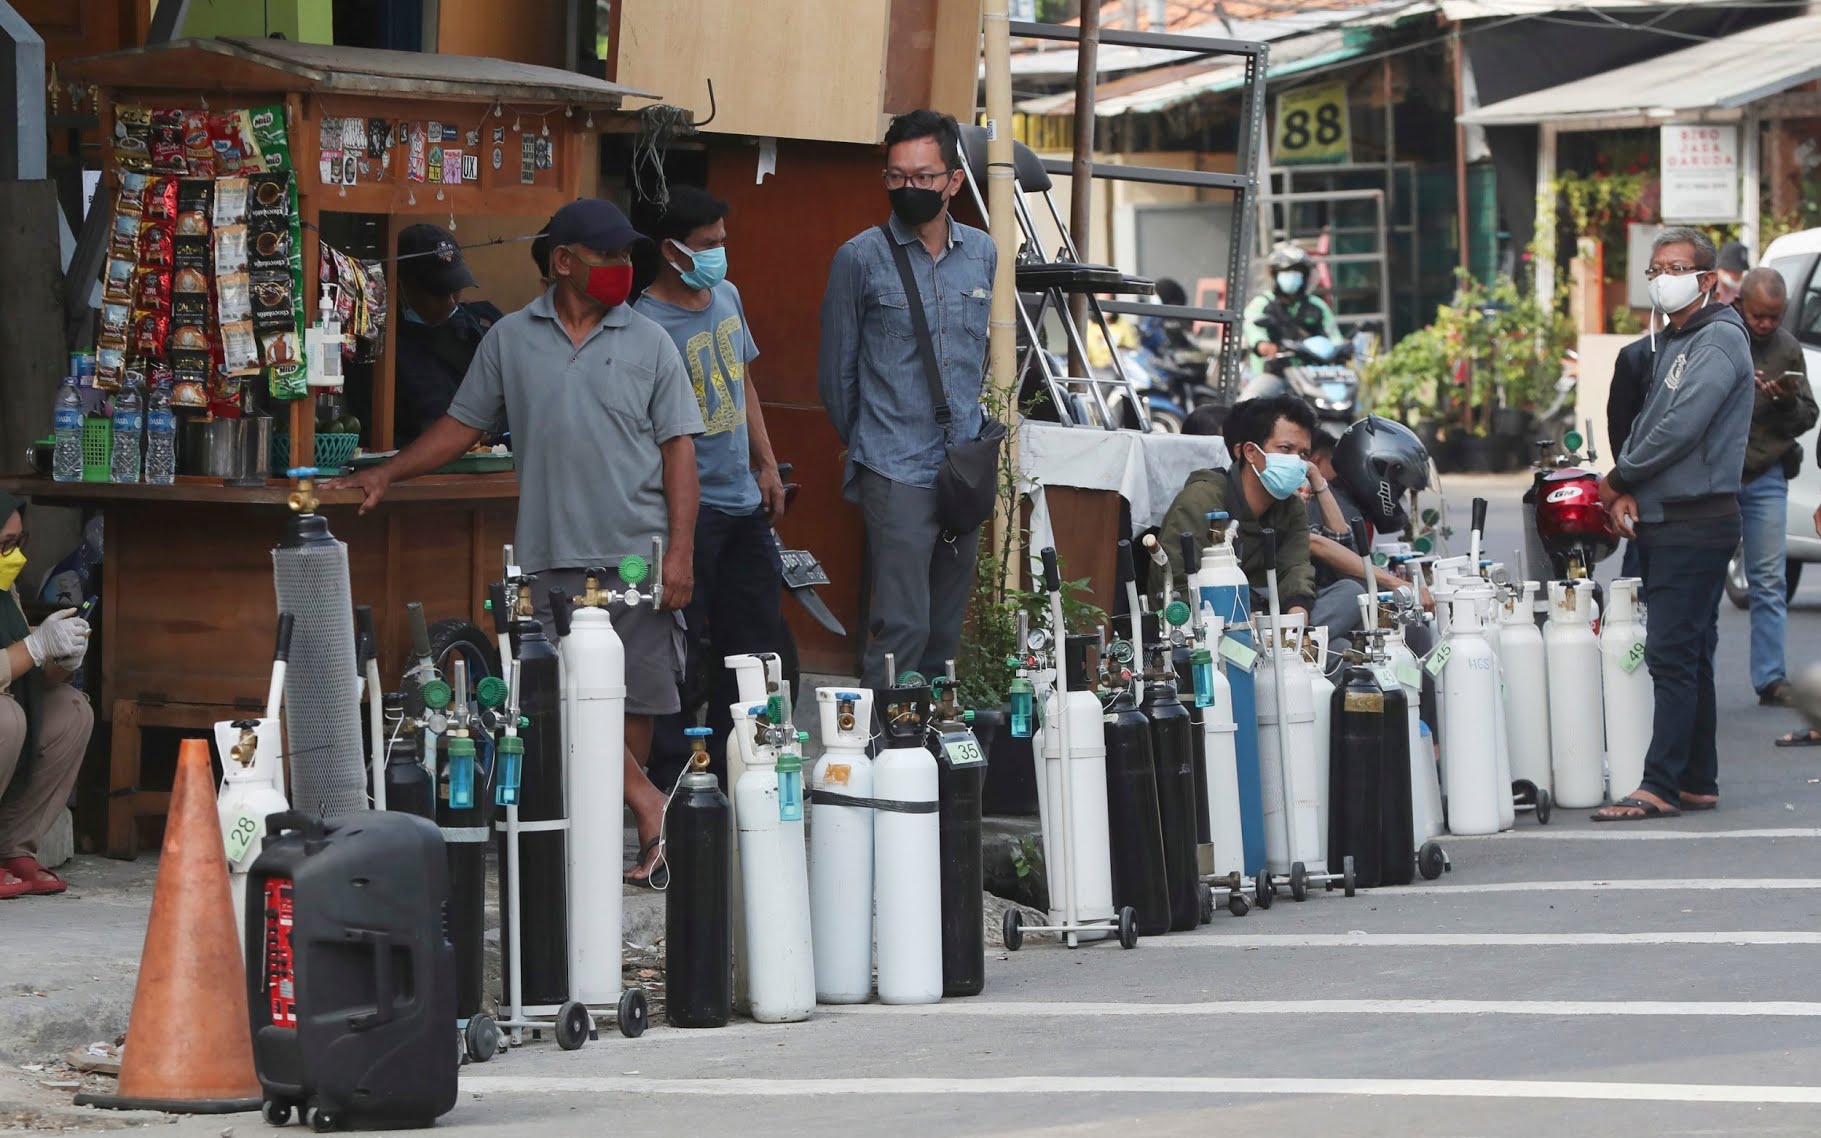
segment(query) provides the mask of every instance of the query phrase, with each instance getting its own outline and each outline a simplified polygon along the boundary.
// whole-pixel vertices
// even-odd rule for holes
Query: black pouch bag
[[[906,294],[907,303],[933,405],[934,416],[945,436],[945,455],[937,477],[937,519],[947,534],[960,535],[975,531],[994,513],[1003,443],[1008,433],[1004,424],[986,415],[976,439],[957,443],[947,438],[952,417],[922,301],[906,250],[894,238],[888,226],[882,225],[880,230],[892,254]]]

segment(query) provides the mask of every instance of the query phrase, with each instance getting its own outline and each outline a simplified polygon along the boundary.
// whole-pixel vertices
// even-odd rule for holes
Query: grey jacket
[[[1614,488],[1637,497],[1640,522],[1656,523],[1734,514],[1751,422],[1754,388],[1749,338],[1741,318],[1730,306],[1709,305],[1696,312],[1683,327],[1659,335],[1644,403],[1610,478]]]

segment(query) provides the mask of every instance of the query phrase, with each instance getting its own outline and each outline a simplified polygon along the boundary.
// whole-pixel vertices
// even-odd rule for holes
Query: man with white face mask
[[[1754,387],[1750,345],[1745,325],[1734,308],[1709,302],[1717,283],[1715,247],[1705,233],[1673,226],[1657,236],[1646,273],[1654,305],[1667,316],[1667,327],[1655,339],[1655,353],[1643,404],[1614,468],[1601,483],[1601,495],[1620,532],[1640,545],[1649,626],[1645,657],[1653,682],[1656,709],[1642,786],[1593,815],[1595,821],[1630,821],[1714,808],[1718,802],[1714,652],[1717,641],[1717,614],[1728,562],[1742,535],[1738,497],[1751,422]]]

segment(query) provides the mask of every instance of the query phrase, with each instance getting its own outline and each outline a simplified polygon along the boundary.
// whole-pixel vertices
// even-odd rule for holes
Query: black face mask
[[[945,203],[942,193],[939,189],[923,189],[908,185],[887,191],[893,213],[903,223],[912,227],[918,227],[931,221],[939,215]]]

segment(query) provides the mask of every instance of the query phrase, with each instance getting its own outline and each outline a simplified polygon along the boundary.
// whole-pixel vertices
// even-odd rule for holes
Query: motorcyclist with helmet
[[[1268,260],[1272,278],[1271,288],[1252,299],[1243,313],[1243,339],[1254,373],[1241,394],[1242,399],[1285,393],[1288,389],[1283,377],[1266,367],[1266,362],[1279,354],[1287,343],[1323,336],[1334,348],[1333,362],[1342,362],[1350,355],[1350,346],[1343,342],[1333,310],[1321,299],[1308,291],[1314,263],[1309,253],[1293,242],[1279,243]]]

